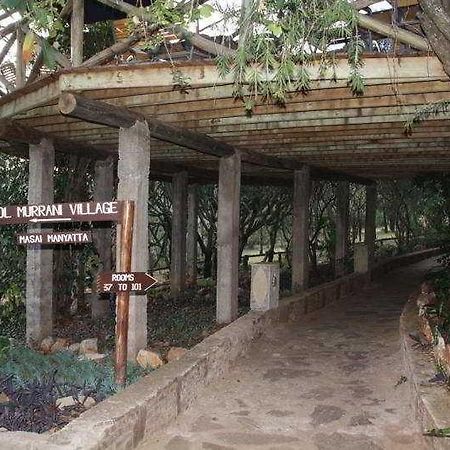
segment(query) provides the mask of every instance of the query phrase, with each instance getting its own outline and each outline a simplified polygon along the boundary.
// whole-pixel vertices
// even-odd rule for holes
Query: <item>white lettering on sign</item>
[[[97,203],[92,205],[88,203],[86,204],[79,203],[77,204],[69,204],[70,211],[74,215],[88,215],[111,214],[118,214],[117,206],[117,202],[103,202],[101,203]]]
[[[23,245],[32,244],[42,244],[42,235],[29,234],[25,234],[23,235],[19,235],[18,238],[18,243]]]
[[[17,217],[22,218],[42,217],[55,216],[63,216],[63,210],[61,204],[56,204],[52,205],[35,205],[17,206]]]
[[[111,279],[114,283],[114,281],[121,282],[127,282],[125,281],[133,282],[135,279],[135,277],[133,273],[113,273],[111,277]]]
[[[86,233],[79,232],[81,233],[54,234],[56,235],[49,234],[47,239],[49,244],[56,243],[60,243],[58,244],[64,243],[68,244],[73,243],[89,243],[89,235]]]
[[[11,217],[12,216],[8,215],[6,207],[0,207],[0,219],[10,219]]]

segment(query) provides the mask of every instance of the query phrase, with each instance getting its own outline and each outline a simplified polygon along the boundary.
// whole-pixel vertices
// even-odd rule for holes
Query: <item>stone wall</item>
[[[301,294],[282,299],[278,308],[265,312],[252,311],[207,338],[188,352],[181,358],[166,365],[140,380],[120,393],[107,399],[84,413],[61,430],[51,435],[39,435],[31,433],[0,432],[0,450],[85,450],[98,450],[112,448],[117,450],[134,448],[143,440],[167,426],[195,400],[204,386],[225,376],[238,358],[247,351],[252,342],[260,337],[268,326],[280,322],[293,321],[302,316],[363,289],[370,281],[371,273],[350,275],[308,290]],[[374,268],[374,275],[433,256],[437,250],[428,250],[387,260]]]

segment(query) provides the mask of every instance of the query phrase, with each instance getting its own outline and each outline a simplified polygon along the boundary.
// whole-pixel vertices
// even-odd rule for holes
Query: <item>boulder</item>
[[[96,338],[89,338],[91,339],[86,339],[81,342],[80,345],[79,353],[85,355],[83,354],[94,353],[98,353],[98,339]]]
[[[185,354],[189,351],[188,350],[184,348],[180,347],[171,347],[167,355],[167,361],[170,362],[174,360],[178,360],[180,358]]]
[[[73,398],[72,396],[67,396],[69,397],[65,397],[57,399],[56,404],[58,408],[62,409],[68,407],[74,406],[80,403],[87,409],[88,409],[95,405],[96,401],[91,397],[87,397],[81,396],[78,399],[78,401]]]
[[[149,350],[141,349],[138,353],[136,360],[139,365],[143,368],[150,368],[155,369],[162,366],[164,363],[159,353]]]
[[[80,352],[80,343],[74,343],[68,347],[68,351],[72,353],[77,354]]]
[[[47,337],[41,341],[39,348],[44,353],[50,353],[52,347],[55,342],[55,340],[51,337]]]
[[[80,356],[81,361],[82,360],[88,360],[93,361],[98,363],[102,363],[106,358],[107,356],[106,354],[94,353],[86,353]]]
[[[52,346],[50,351],[51,353],[55,353],[59,351],[66,350],[67,350],[69,346],[69,342],[67,339],[63,338],[57,338],[53,345]]]

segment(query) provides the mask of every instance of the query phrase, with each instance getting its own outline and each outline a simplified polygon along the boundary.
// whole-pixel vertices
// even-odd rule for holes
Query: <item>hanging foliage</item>
[[[234,55],[218,56],[216,60],[219,72],[224,77],[231,74],[234,80],[235,96],[243,100],[247,110],[251,109],[253,103],[261,99],[273,101],[280,104],[284,104],[290,91],[306,93],[311,88],[311,74],[312,64],[318,64],[319,76],[331,80],[335,79],[335,53],[332,46],[338,42],[346,43],[350,70],[349,85],[354,94],[361,94],[363,90],[363,81],[360,73],[364,44],[358,35],[356,13],[353,7],[345,0],[250,0],[249,5],[240,11],[238,47]]]

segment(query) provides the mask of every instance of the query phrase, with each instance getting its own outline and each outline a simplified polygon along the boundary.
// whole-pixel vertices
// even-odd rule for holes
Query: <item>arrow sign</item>
[[[24,205],[22,206],[0,206],[0,225],[20,224],[23,223],[33,224],[59,222],[81,222],[104,221],[120,221],[121,216],[122,202],[113,201],[109,202],[86,202],[55,204]]]
[[[149,274],[142,272],[115,272],[117,273],[109,272],[103,272],[98,275],[97,280],[97,293],[107,293],[111,292],[115,293],[126,292],[131,292],[145,294],[149,289],[159,282]]]

